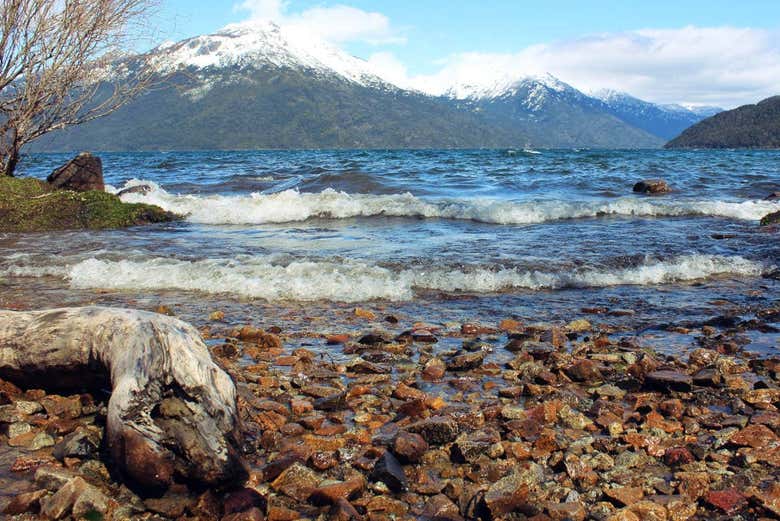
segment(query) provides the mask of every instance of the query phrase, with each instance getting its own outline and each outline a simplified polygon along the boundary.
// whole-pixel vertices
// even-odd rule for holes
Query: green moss
[[[768,226],[773,225],[780,224],[780,211],[771,213],[763,217],[760,222],[760,226]]]
[[[124,203],[115,195],[99,191],[79,192],[55,190],[46,183],[36,179],[0,177],[0,232],[29,232],[72,229],[109,229],[176,220],[178,216],[153,205]]]

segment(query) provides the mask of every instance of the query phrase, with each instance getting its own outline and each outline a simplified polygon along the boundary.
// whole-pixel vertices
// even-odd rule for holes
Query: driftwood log
[[[213,362],[207,348],[195,328],[175,318],[142,311],[96,307],[84,307],[32,312],[0,311],[0,377],[22,385],[48,389],[75,389],[90,385],[109,385],[112,389],[106,422],[106,440],[113,462],[126,479],[147,488],[163,488],[175,481],[184,480],[216,485],[237,477],[242,471],[237,449],[238,424],[235,387],[230,377]]]

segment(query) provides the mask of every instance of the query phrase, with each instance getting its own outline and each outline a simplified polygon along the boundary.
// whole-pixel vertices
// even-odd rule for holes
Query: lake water
[[[122,196],[125,201],[153,203],[187,216],[183,222],[117,231],[10,235],[0,236],[0,275],[7,304],[23,308],[95,302],[116,305],[172,304],[181,317],[199,322],[213,309],[225,309],[230,321],[280,325],[298,332],[315,327],[350,328],[355,306],[398,316],[402,321],[450,325],[465,321],[495,322],[511,316],[529,322],[564,322],[584,316],[610,332],[631,331],[652,346],[672,351],[695,342],[670,331],[726,316],[748,321],[758,310],[780,304],[778,231],[757,225],[762,216],[780,209],[780,201],[764,199],[780,188],[780,153],[769,151],[530,151],[481,150],[477,151],[295,151],[102,154],[106,180],[115,190],[146,183],[153,191]],[[69,158],[61,155],[39,155],[26,159],[19,174],[42,177]],[[779,336],[769,326],[744,333],[749,349],[777,353]],[[661,177],[675,189],[663,197],[632,194],[636,180]]]

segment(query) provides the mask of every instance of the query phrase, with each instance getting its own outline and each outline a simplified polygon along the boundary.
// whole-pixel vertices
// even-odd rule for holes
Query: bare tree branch
[[[0,175],[12,175],[20,158],[20,151],[24,145],[50,132],[103,117],[123,107],[151,86],[156,71],[141,60],[121,59],[133,37],[138,36],[157,0],[4,0],[0,5],[0,130]]]

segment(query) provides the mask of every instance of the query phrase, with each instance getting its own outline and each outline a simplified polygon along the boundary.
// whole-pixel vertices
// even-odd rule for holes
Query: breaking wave
[[[150,290],[173,290],[194,291],[215,294],[229,294],[272,301],[319,301],[358,302],[378,299],[396,301],[412,300],[416,291],[487,293],[506,292],[519,289],[534,290],[599,287],[626,285],[653,285],[687,282],[717,277],[754,277],[762,275],[768,267],[738,256],[687,255],[665,260],[646,259],[638,265],[619,269],[607,269],[595,267],[566,270],[527,270],[519,268],[451,267],[397,269],[355,261],[295,261],[284,264],[267,257],[248,257],[236,259],[209,259],[193,261],[163,258],[127,260],[86,259],[64,268],[27,268],[12,266],[0,269],[0,273],[12,276],[60,276],[69,281],[73,288],[87,289]]]
[[[147,193],[132,193],[121,196],[124,201],[151,203],[173,212],[187,216],[188,220],[195,223],[236,225],[299,222],[317,218],[336,219],[379,216],[452,219],[504,225],[541,223],[559,220],[608,216],[645,217],[711,216],[743,220],[759,220],[768,213],[780,210],[780,202],[752,200],[740,202],[713,200],[700,201],[627,197],[608,200],[521,202],[491,199],[423,199],[408,193],[384,195],[354,194],[328,189],[315,193],[304,193],[291,189],[268,194],[255,193],[239,196],[212,195],[208,196],[170,194],[153,182],[134,180],[126,183],[125,188],[146,184],[153,188]]]

